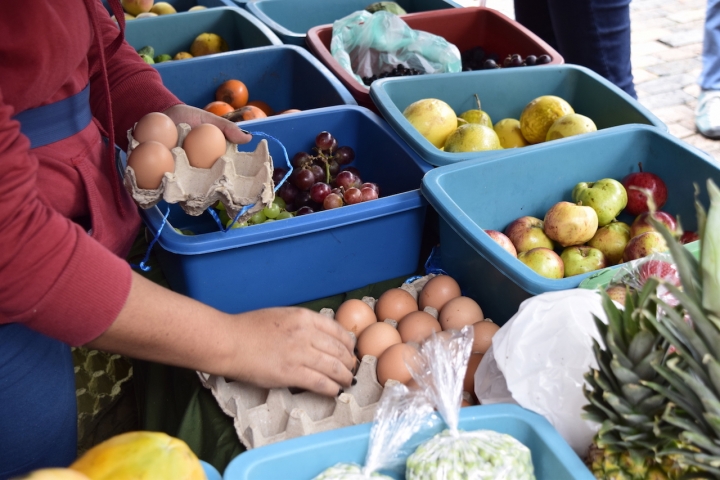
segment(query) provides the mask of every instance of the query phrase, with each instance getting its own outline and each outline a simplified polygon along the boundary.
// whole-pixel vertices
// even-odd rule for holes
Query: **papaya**
[[[136,431],[117,435],[91,448],[73,463],[70,468],[84,474],[92,480],[207,480],[200,461],[184,441],[161,432]]]

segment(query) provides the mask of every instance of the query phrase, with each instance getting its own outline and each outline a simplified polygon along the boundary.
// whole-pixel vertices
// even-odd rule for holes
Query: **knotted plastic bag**
[[[353,75],[363,85],[362,77],[368,77],[392,70],[397,64],[426,73],[460,72],[462,67],[460,53],[457,47],[441,37],[430,33],[411,29],[399,16],[386,11],[371,13],[363,10],[355,12],[333,23],[331,46],[331,53],[344,69]]]
[[[458,429],[464,376],[472,348],[474,333],[472,326],[466,326],[460,331],[447,331],[438,335],[434,334],[421,345],[420,350],[407,365],[422,392],[435,406],[448,428],[420,445],[407,459],[405,478],[409,480],[462,479],[485,480],[535,480],[530,449],[510,435],[490,430],[464,431]]]
[[[497,331],[475,374],[475,392],[481,404],[504,403],[516,403],[545,417],[580,456],[585,455],[599,426],[582,418],[582,407],[588,403],[583,393],[584,373],[598,366],[592,349],[592,338],[602,342],[593,319],[593,314],[607,323],[600,294],[594,290],[574,289],[564,291],[544,293],[524,301],[515,315]]]

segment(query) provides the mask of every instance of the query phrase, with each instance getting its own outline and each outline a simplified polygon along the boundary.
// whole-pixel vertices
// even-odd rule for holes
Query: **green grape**
[[[291,218],[295,216],[290,212],[284,210],[280,212],[280,213],[276,218],[276,220]]]
[[[273,201],[273,203],[277,204],[280,208],[281,210],[286,208],[286,203],[282,197],[278,196],[276,196]]]
[[[276,218],[280,213],[281,209],[276,203],[271,203],[271,204],[265,207],[262,212],[267,218],[272,219]]]
[[[262,210],[252,215],[248,222],[248,223],[253,224],[259,224],[264,222],[267,218],[263,212]]]
[[[262,223],[268,223],[276,221],[274,220],[276,219],[269,218],[267,219]]]
[[[217,212],[218,216],[221,222],[222,223],[226,225],[228,224],[228,222],[232,220],[229,216],[225,210],[220,210],[218,211]]]
[[[225,207],[223,203],[219,201],[214,205],[214,207],[216,210],[225,211]]]
[[[236,223],[232,225],[232,229],[239,228],[247,227],[248,226],[248,222],[244,221],[246,222],[236,222]],[[225,227],[228,228],[232,222],[232,219],[230,219],[226,222],[225,223]]]

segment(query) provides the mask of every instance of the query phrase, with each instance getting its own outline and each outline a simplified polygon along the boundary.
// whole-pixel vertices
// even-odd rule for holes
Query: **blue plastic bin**
[[[374,0],[301,0],[251,0],[245,4],[245,8],[272,29],[284,43],[299,45],[304,47],[306,43],[306,33],[313,27],[332,23],[356,11],[363,10]],[[397,2],[409,13],[461,7],[451,0],[398,0]]]
[[[221,232],[208,212],[196,217],[187,215],[176,205],[172,205],[168,225],[162,230],[156,251],[160,265],[172,289],[229,313],[236,313],[265,307],[291,305],[348,291],[379,281],[411,274],[418,268],[422,233],[427,204],[419,192],[422,177],[429,168],[376,114],[358,106],[336,106],[245,122],[243,128],[268,134],[280,140],[290,156],[299,151],[310,151],[316,135],[323,130],[331,132],[341,145],[350,145],[356,152],[355,165],[365,180],[376,182],[380,187],[381,198],[375,200],[284,220]],[[159,227],[168,206],[163,201],[157,206],[140,212],[153,234]],[[284,154],[276,142],[269,141],[270,153],[276,165],[285,166]],[[256,136],[243,150],[253,151],[261,138]],[[189,236],[178,234],[172,227],[191,230],[197,235]]]
[[[694,230],[696,226],[694,203],[694,182],[704,189],[707,177],[720,183],[720,167],[707,154],[656,128],[638,125],[629,125],[590,134],[582,139],[566,139],[554,141],[534,149],[520,149],[489,161],[478,159],[436,169],[428,173],[423,180],[422,193],[440,215],[440,240],[443,268],[465,288],[465,294],[477,301],[486,315],[502,326],[517,310],[520,303],[531,296],[546,292],[575,288],[584,279],[596,272],[555,280],[542,277],[507,253],[483,231],[489,229],[503,231],[513,220],[528,215],[544,219],[545,212],[557,202],[571,200],[571,191],[577,183],[611,177],[620,180],[629,173],[638,171],[638,162],[642,162],[643,170],[657,174],[665,181],[668,189],[668,200],[662,210],[680,217],[685,230]],[[621,215],[618,220],[632,222],[632,217]],[[707,205],[707,196],[704,192],[700,200]]]
[[[250,100],[264,100],[276,111],[294,108],[302,110],[343,104],[356,105],[356,101],[350,93],[332,73],[306,50],[291,45],[277,45],[250,49],[198,58],[190,64],[183,61],[161,63],[156,66],[166,87],[187,104],[201,108],[215,100],[215,91],[225,80],[238,79],[247,85]]]
[[[162,0],[170,4],[175,8],[177,12],[184,12],[195,6],[204,6],[208,8],[228,6],[236,6],[232,0]],[[113,13],[107,1],[107,0],[102,0],[103,4],[112,16]]]
[[[272,45],[279,45],[283,43],[269,28],[248,12],[237,7],[219,7],[204,10],[166,15],[126,23],[125,37],[129,44],[137,50],[148,45],[154,48],[156,55],[168,53],[173,56],[180,51],[189,51],[193,41],[199,34],[207,32],[220,35],[228,44],[230,51]],[[204,56],[182,60],[182,62],[195,62]]]
[[[581,66],[564,64],[525,68],[506,68],[449,74],[390,78],[377,80],[370,86],[370,96],[382,115],[424,160],[435,166],[447,165],[474,158],[487,160],[504,154],[502,150],[464,153],[453,153],[441,151],[423,137],[402,114],[405,108],[413,102],[427,98],[438,98],[448,103],[458,115],[467,110],[477,108],[473,94],[478,94],[484,111],[488,113],[494,123],[504,118],[519,118],[522,111],[529,102],[542,95],[556,95],[568,101],[575,111],[591,118],[600,129],[626,124],[650,124],[667,131],[667,126],[636,100],[599,75]],[[522,147],[522,152],[535,150],[539,145]],[[580,136],[571,138],[575,142]]]
[[[210,464],[206,462],[201,460],[201,464],[204,472],[208,480],[223,480],[220,474],[215,467]]]
[[[364,464],[372,424],[367,423],[297,438],[258,448],[243,453],[231,461],[224,473],[224,480],[254,480],[282,478],[301,480],[310,480],[327,468],[340,462]],[[544,417],[515,405],[496,404],[461,408],[459,426],[463,430],[488,429],[511,435],[527,446],[531,451],[536,478],[540,480],[593,480],[593,476],[566,442]],[[435,415],[430,426],[423,429],[411,439],[407,447],[411,449],[446,428],[444,423]],[[382,472],[390,474],[397,479],[404,479],[404,472]]]

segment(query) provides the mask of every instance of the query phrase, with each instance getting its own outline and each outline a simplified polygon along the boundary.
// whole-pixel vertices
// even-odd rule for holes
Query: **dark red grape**
[[[307,206],[303,206],[296,211],[296,216],[300,216],[308,214],[314,213],[314,211],[311,207]]]
[[[297,152],[293,157],[291,161],[292,167],[299,168],[312,162],[312,156],[306,152]]]
[[[285,210],[288,212],[295,212],[298,208],[295,204],[291,202],[292,203],[286,203]]]
[[[326,131],[322,131],[316,136],[315,143],[318,149],[322,150],[326,150],[331,148],[333,144],[334,138],[330,133]]]
[[[316,182],[322,182],[326,180],[326,174],[325,170],[322,166],[314,164],[310,167],[310,171],[313,173],[315,181]]]
[[[300,191],[296,196],[293,202],[297,207],[309,206],[313,202],[309,191]]]
[[[326,210],[342,207],[343,205],[343,198],[339,194],[335,193],[331,193],[326,196],[323,202],[323,208]]]
[[[361,192],[358,188],[353,187],[346,190],[344,194],[344,199],[347,204],[350,205],[362,202],[363,200],[363,196]]]
[[[522,66],[523,62],[521,55],[517,54],[513,54],[511,57],[510,63],[510,67],[517,67]]]
[[[362,190],[364,188],[368,187],[374,189],[378,195],[379,197],[380,191],[379,186],[375,183],[370,182],[366,182],[362,184],[361,184],[359,188]]]
[[[299,169],[294,171],[290,178],[293,184],[300,190],[304,191],[309,189],[316,182],[315,177],[312,171],[308,169]]]
[[[334,137],[329,148],[321,150],[323,154],[330,155],[332,155],[338,147],[338,143],[336,139]]]
[[[319,182],[312,186],[309,192],[312,200],[318,203],[323,203],[325,197],[331,193],[331,187],[327,183]]]
[[[339,165],[346,165],[351,163],[355,158],[355,152],[351,147],[347,146],[341,146],[336,151],[333,158],[336,160]]]
[[[373,200],[378,198],[378,192],[374,189],[371,187],[367,186],[360,189],[360,191],[362,196],[362,200],[363,202]]]
[[[527,66],[532,66],[536,65],[537,61],[537,57],[534,55],[528,55],[525,59],[524,64]]]
[[[339,173],[340,169],[340,165],[334,160],[329,160],[328,164],[329,168],[329,172],[331,177],[334,177]]]
[[[546,54],[544,54],[537,57],[536,64],[539,65],[550,63],[552,60],[551,56]]]
[[[285,204],[291,204],[296,196],[300,191],[292,183],[288,181],[283,184],[278,190],[277,194],[287,203]]]
[[[344,188],[340,187],[335,187],[334,189],[333,187],[331,193],[334,193],[340,196],[341,197],[343,197],[344,193]]]
[[[273,172],[272,179],[275,185],[279,184],[280,182],[284,177],[287,172],[287,170],[283,168],[274,168]]]
[[[357,178],[351,171],[346,170],[339,172],[335,180],[336,185],[345,189],[346,190],[354,186],[357,181]]]
[[[499,66],[496,61],[492,59],[486,59],[483,64],[483,69],[495,69],[500,68],[500,64]]]

